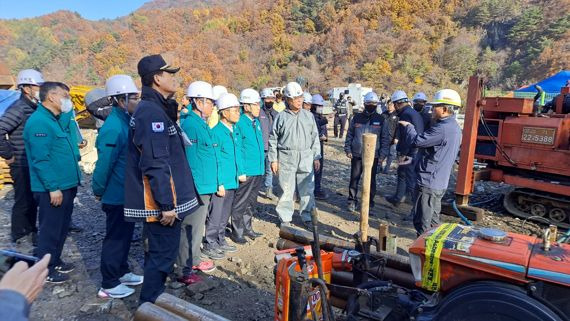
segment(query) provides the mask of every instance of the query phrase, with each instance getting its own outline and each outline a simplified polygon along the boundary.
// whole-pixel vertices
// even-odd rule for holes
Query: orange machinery
[[[546,220],[562,228],[570,228],[570,121],[569,106],[564,106],[564,97],[570,94],[570,87],[561,87],[561,95],[557,96],[555,112],[543,115],[533,116],[533,99],[483,96],[483,80],[477,77],[471,77],[469,84],[462,144],[456,191],[458,205],[467,205],[475,180],[481,179],[508,183],[518,188],[506,195],[503,204],[511,214],[543,222]],[[478,171],[474,170],[474,159],[486,163],[486,168]]]

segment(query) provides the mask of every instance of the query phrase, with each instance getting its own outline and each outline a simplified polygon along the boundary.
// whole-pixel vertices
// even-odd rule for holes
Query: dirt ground
[[[265,235],[245,245],[238,245],[239,251],[222,260],[216,261],[217,270],[209,275],[203,274],[207,285],[188,289],[176,282],[169,283],[166,291],[232,320],[269,320],[273,319],[274,292],[273,273],[275,244],[279,237],[278,218],[275,212],[275,203],[259,196],[253,229]],[[140,287],[135,295],[122,300],[103,300],[95,297],[101,281],[99,267],[101,244],[105,231],[105,217],[91,193],[90,176],[84,175],[83,186],[80,187],[73,217],[75,223],[83,228],[83,232],[70,234],[64,248],[63,259],[74,263],[79,267],[71,273],[72,281],[63,286],[46,285],[43,292],[32,306],[31,320],[130,320],[136,308]],[[347,240],[359,229],[358,216],[345,210],[348,191],[350,164],[342,149],[343,141],[331,138],[325,146],[325,159],[323,185],[329,195],[329,199],[317,202],[324,234]],[[390,226],[390,233],[398,236],[398,252],[405,255],[416,234],[412,225],[401,220],[410,210],[410,204],[404,204],[395,210],[382,197],[392,194],[396,184],[394,169],[389,175],[378,174],[378,191],[375,199],[376,205],[371,211],[369,235],[377,236],[379,224],[387,222]],[[473,202],[485,202],[480,206],[489,210],[485,219],[477,224],[528,234],[541,232],[538,226],[504,214],[501,203],[500,194],[511,187],[504,185],[484,182],[476,184],[476,192],[472,198]],[[32,249],[26,245],[18,246],[12,245],[9,240],[10,214],[13,198],[9,187],[0,192],[0,247],[28,252]],[[136,241],[132,243],[129,261],[134,271],[140,273],[143,262],[142,242]],[[302,226],[300,218],[297,214],[292,222],[296,225]],[[443,221],[458,221],[456,217],[442,216]],[[140,235],[142,226],[137,226],[135,234]],[[450,187],[450,192],[455,182],[452,176]],[[451,191],[445,198],[452,197]],[[385,220],[387,213],[390,219]]]

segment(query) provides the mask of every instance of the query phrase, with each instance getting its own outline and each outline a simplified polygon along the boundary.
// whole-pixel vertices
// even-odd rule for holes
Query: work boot
[[[356,210],[356,203],[351,201],[348,202],[347,210],[350,212],[355,212]]]
[[[225,253],[233,253],[237,252],[237,247],[227,244],[224,244],[220,245],[219,249]]]
[[[204,248],[202,251],[201,255],[206,257],[212,260],[220,260],[224,258],[225,258],[224,252],[218,249],[214,248]]]
[[[320,200],[326,200],[328,198],[328,194],[322,190],[319,190],[314,192],[315,199]]]
[[[234,243],[242,245],[247,243],[247,241],[243,236],[241,237],[237,237],[237,236],[233,234],[229,236],[231,237],[230,238]]]
[[[291,222],[280,222],[279,227],[291,227]]]
[[[264,234],[256,232],[252,230],[247,230],[249,231],[245,231],[244,234],[245,237],[249,237],[251,240],[255,240],[258,237],[264,236],[262,235]]]
[[[385,197],[385,200],[389,203],[394,207],[398,208],[401,205],[402,201],[396,200],[395,198],[391,197]]]

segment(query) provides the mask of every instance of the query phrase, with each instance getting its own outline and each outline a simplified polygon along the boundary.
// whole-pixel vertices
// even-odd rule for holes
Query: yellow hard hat
[[[444,89],[435,93],[433,101],[429,103],[433,105],[443,104],[450,105],[458,107],[462,106],[461,102],[461,98],[459,94],[454,90],[450,89]]]

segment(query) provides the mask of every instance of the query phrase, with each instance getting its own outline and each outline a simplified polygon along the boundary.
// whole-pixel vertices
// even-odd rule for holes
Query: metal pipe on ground
[[[292,226],[281,226],[279,234],[280,238],[286,239],[298,243],[309,245],[312,240],[313,242],[313,237],[312,233],[302,229]],[[336,247],[351,249],[355,248],[354,247],[354,243],[336,238],[324,235],[319,235],[320,240],[320,246],[322,250],[332,251]]]
[[[157,299],[154,304],[168,311],[176,314],[184,318],[184,320],[193,321],[229,321],[229,320],[210,311],[202,308],[198,306],[174,296],[167,293],[162,293]]]
[[[393,269],[385,266],[382,276],[382,270],[373,269],[369,269],[368,272],[377,277],[383,277],[384,280],[389,280],[398,285],[407,288],[415,288],[415,280],[412,274]],[[353,272],[337,271],[333,271],[332,276],[331,282],[335,284],[347,286],[351,286],[353,281]]]
[[[149,302],[145,302],[135,311],[134,321],[188,321],[184,318],[167,310],[160,307]]]

